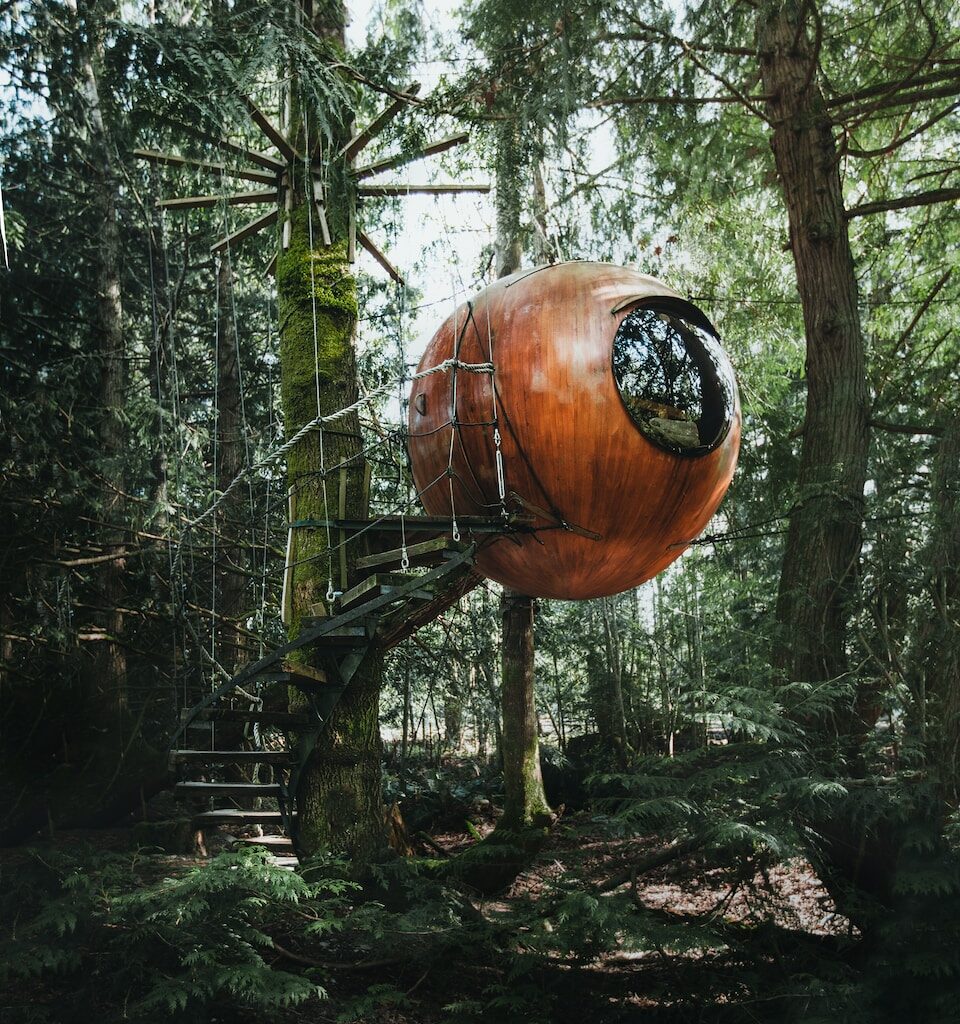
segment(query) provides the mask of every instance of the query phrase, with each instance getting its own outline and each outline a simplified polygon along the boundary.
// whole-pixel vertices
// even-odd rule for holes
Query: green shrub
[[[324,989],[314,977],[277,968],[274,939],[296,915],[304,932],[338,927],[352,883],[331,877],[312,882],[268,863],[265,851],[256,848],[227,853],[174,877],[159,876],[167,862],[147,857],[86,852],[79,855],[32,853],[32,863],[18,871],[2,896],[3,920],[10,922],[0,943],[0,1012],[12,1021],[55,1021],[60,1024],[91,1020],[200,1021],[216,1005],[219,1021],[242,1009],[270,1010],[325,997]]]

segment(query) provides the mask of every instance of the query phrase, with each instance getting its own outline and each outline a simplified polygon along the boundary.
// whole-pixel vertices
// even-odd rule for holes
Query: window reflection
[[[664,448],[689,454],[703,453],[717,446],[727,433],[732,418],[735,398],[735,384],[732,369],[715,335],[693,307],[688,314],[663,304],[636,308],[623,320],[613,341],[613,371],[623,400],[631,416],[648,439]]]

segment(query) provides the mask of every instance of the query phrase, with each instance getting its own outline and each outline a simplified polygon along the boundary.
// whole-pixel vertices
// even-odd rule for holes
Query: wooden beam
[[[210,246],[210,252],[220,252],[228,249],[263,229],[276,223],[279,215],[279,209],[275,209],[251,222]]]
[[[229,206],[245,205],[271,202],[276,203],[279,197],[277,188],[272,190],[216,195],[193,196],[159,200],[156,205],[161,208],[172,209],[187,209],[215,207],[223,203]]]
[[[143,149],[133,149],[133,156],[154,164],[178,167],[194,167],[218,176],[230,176],[265,184],[277,184],[279,180],[279,172],[271,173],[265,170],[261,171],[251,168],[232,168],[220,163]]]
[[[357,190],[358,196],[368,197],[402,196],[414,194],[430,194],[434,195],[466,193],[488,193],[492,187],[488,184],[428,184],[395,183],[391,184],[359,186]]]
[[[271,155],[257,152],[205,131],[195,125],[184,123],[176,119],[159,114],[154,114],[155,119],[172,126],[219,149],[241,156],[250,162],[275,172],[280,173],[286,170],[286,163]]]
[[[407,154],[402,154],[381,160],[357,169],[356,174],[357,179],[361,180],[379,173],[397,168],[419,159],[438,154],[469,141],[469,132],[461,132],[430,143],[421,149]]]
[[[251,150],[224,139],[214,140],[214,144],[220,148],[239,155],[252,162],[280,173],[286,170],[286,163],[270,155]]]
[[[409,101],[397,99],[381,112],[370,124],[351,139],[340,151],[340,156],[351,162],[360,151],[392,120],[408,105]],[[411,96],[415,96],[420,88],[420,83],[413,83],[404,91]]]
[[[298,159],[298,155],[295,150],[280,131],[256,105],[249,97],[243,97],[243,101],[254,121],[264,134],[289,163]]]
[[[328,526],[353,533],[388,532],[401,532],[405,530],[413,532],[449,533],[452,519],[448,516],[384,516],[377,518],[339,520],[307,519],[290,522],[293,528],[324,529]],[[512,532],[532,529],[536,520],[535,516],[510,512],[506,519],[499,516],[458,516],[457,520],[462,531],[465,527],[474,533],[506,534]]]
[[[324,246],[328,247],[332,244],[332,240],[326,215],[322,182],[314,178],[312,188],[314,203],[314,209],[316,210],[321,231],[321,236]]]
[[[264,272],[264,276],[268,278],[275,275],[278,255],[275,251],[267,265]]]
[[[363,248],[365,248],[376,261],[398,285],[403,286],[405,282],[398,271],[395,269],[388,259],[376,245],[371,240],[367,235],[358,228],[357,231],[357,240]]]

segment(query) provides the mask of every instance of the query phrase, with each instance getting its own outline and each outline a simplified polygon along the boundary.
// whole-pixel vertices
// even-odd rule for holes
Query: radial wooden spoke
[[[378,247],[372,241],[367,235],[358,228],[357,231],[357,240],[363,248],[365,248],[376,261],[397,284],[403,286],[405,282],[400,274]]]
[[[278,173],[284,172],[287,166],[285,162],[273,156],[248,149],[225,139],[214,139],[213,143],[220,148],[244,157],[251,162],[274,170]]]
[[[360,151],[392,120],[408,105],[409,100],[397,99],[381,112],[369,125],[350,140],[342,149],[340,155],[349,162],[353,160]],[[420,89],[420,83],[413,83],[404,91],[412,98]]]
[[[279,210],[276,208],[237,230],[210,246],[210,252],[221,252],[241,242],[259,231],[276,223],[279,215]]]
[[[391,184],[360,186],[357,190],[357,194],[362,197],[404,196],[414,194],[429,194],[488,193],[492,187],[488,184],[428,184],[395,183]]]
[[[275,157],[268,154],[258,152],[232,142],[198,127],[161,114],[155,114],[156,120],[171,126],[217,148],[240,156],[251,163],[271,170],[278,174],[286,171],[286,163]]]
[[[398,168],[416,160],[440,153],[469,141],[469,132],[462,132],[435,141],[412,153],[393,156],[359,168],[356,173],[358,181],[382,172]]]
[[[168,209],[186,209],[215,207],[223,203],[231,206],[264,203],[278,201],[278,189],[262,191],[257,191],[219,195],[209,195],[173,198],[158,201],[156,206]]]
[[[190,167],[200,169],[217,176],[228,176],[265,184],[276,184],[279,180],[279,174],[252,168],[233,168],[221,163],[150,150],[134,149],[133,156],[154,164],[178,167]]]
[[[264,134],[289,163],[298,159],[298,155],[282,133],[256,105],[253,101],[243,96],[243,101],[254,121]]]

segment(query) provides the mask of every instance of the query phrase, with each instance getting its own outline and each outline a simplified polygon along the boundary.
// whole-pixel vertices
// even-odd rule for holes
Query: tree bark
[[[933,611],[932,634],[926,646],[926,681],[924,702],[933,709],[933,722],[925,729],[938,751],[937,762],[947,804],[955,807],[960,797],[960,417],[955,415],[945,417],[944,432],[934,460],[932,486],[932,511],[933,525],[928,557]]]
[[[503,727],[502,746],[505,799],[504,812],[496,827],[513,831],[532,826],[550,824],[551,814],[544,791],[540,767],[536,709],[534,695],[534,604],[532,598],[504,588],[502,603],[502,692]]]
[[[601,598],[601,605],[606,653],[606,663],[603,678],[605,685],[600,696],[603,707],[597,715],[601,738],[607,740],[612,745],[615,761],[621,767],[625,766],[629,750],[626,728],[626,718],[623,698],[621,645],[615,598]]]
[[[278,255],[277,274],[281,338],[281,395],[287,437],[311,420],[353,404],[358,396],[354,335],[357,317],[356,283],[348,263],[347,238],[355,197],[342,160],[331,160],[327,213],[332,246],[322,247],[316,211],[307,207],[306,196],[312,185],[295,172],[290,188],[294,198],[289,247]],[[387,850],[381,783],[382,746],[379,728],[379,700],[383,653],[373,645],[325,723],[302,775],[299,790],[299,843],[306,856],[325,848],[347,853],[359,867],[381,858]],[[366,517],[365,468],[358,415],[353,414],[322,433],[312,433],[288,456],[288,484],[292,488],[295,518],[337,519],[342,508],[347,518]],[[329,584],[340,591],[350,584],[356,549],[347,547],[347,579],[342,576],[339,552],[331,551],[325,530],[298,530],[293,579],[291,637],[298,635],[304,619],[323,609]],[[343,4],[321,5],[301,0],[305,25],[333,44],[343,46],[345,15]],[[320,139],[317,119],[300,107],[295,73],[289,94],[290,136],[299,152],[314,152]],[[335,154],[349,132],[350,111],[327,111],[327,122],[342,125],[337,136],[324,141]],[[317,651],[299,651],[302,660],[322,668]],[[290,706],[300,708],[305,698],[293,690]],[[324,469],[345,466],[325,480]]]
[[[99,373],[98,400],[100,417],[99,436],[104,482],[103,521],[122,524],[124,512],[124,455],[125,433],[121,419],[126,375],[121,278],[121,249],[117,201],[118,188],[112,157],[112,142],[104,115],[99,83],[103,54],[102,26],[85,17],[87,13],[74,2],[70,3],[79,20],[77,29],[84,41],[80,62],[82,75],[80,86],[86,107],[87,153],[94,235],[98,240],[95,250]],[[128,708],[126,681],[126,657],[122,641],[124,618],[122,613],[125,569],[123,531],[107,532],[102,541],[105,553],[119,556],[105,561],[98,573],[102,607],[106,609],[98,619],[106,639],[96,645],[92,678],[97,713],[111,734],[119,752],[124,748],[123,728]]]
[[[497,827],[514,830],[550,819],[550,810],[545,796],[540,768],[534,685],[535,673],[534,615],[532,598],[504,587],[501,600],[502,690],[502,734],[500,741],[505,790],[504,813]],[[520,221],[521,203],[518,182],[522,178],[522,164],[518,125],[508,121],[498,130],[497,171],[497,273],[500,278],[519,270],[521,257]]]
[[[858,310],[858,291],[847,230],[835,142],[817,76],[818,55],[806,33],[807,6],[791,2],[760,18],[759,30],[760,67],[772,133],[771,143],[788,214],[791,244],[806,333],[807,402],[796,503],[791,515],[775,611],[782,632],[775,659],[786,680],[822,681],[844,677],[848,671],[847,632],[857,585],[862,538],[863,500],[869,442],[864,343]]]
[[[238,343],[233,292],[234,283],[230,258],[228,254],[218,261],[216,454],[215,469],[218,490],[223,493],[242,469],[245,461]],[[240,487],[223,505],[218,516],[217,561],[214,568],[218,599],[217,612],[225,621],[220,630],[219,661],[232,672],[245,660],[238,621],[242,614],[247,581],[243,572],[244,546],[241,542],[241,525],[246,491]]]
[[[518,125],[512,121],[506,121],[497,129],[496,172],[496,193],[495,197],[496,217],[495,266],[497,278],[508,276],[520,269],[522,255],[521,232],[521,213],[522,205],[520,183],[522,176],[522,154]]]

